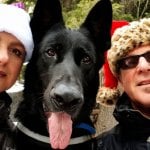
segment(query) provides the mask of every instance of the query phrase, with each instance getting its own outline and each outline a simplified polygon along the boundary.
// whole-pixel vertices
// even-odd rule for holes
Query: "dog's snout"
[[[83,95],[82,94],[78,89],[73,86],[65,85],[63,84],[58,86],[54,89],[53,93],[54,91],[53,96],[55,97],[55,101],[57,101],[57,102],[60,106],[71,107],[79,104],[82,103],[83,99]]]

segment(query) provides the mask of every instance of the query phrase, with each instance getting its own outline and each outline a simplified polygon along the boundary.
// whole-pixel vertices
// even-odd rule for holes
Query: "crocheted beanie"
[[[116,81],[115,82],[114,86],[111,84],[106,87],[105,86],[101,88],[100,87],[99,98],[100,102],[107,105],[112,104],[114,104],[117,100],[119,98],[120,94],[119,90],[122,91],[118,88],[117,83],[117,78],[119,73],[119,69],[117,64],[118,60],[124,57],[130,52],[134,49],[139,47],[142,46],[150,44],[150,18],[144,18],[138,21],[134,21],[126,25],[115,30],[114,34],[112,36],[112,45],[110,49],[109,49],[107,53],[108,65],[109,67],[106,69],[110,68],[111,75],[115,78],[110,80]],[[107,77],[110,79],[110,74],[108,73],[106,74],[104,74],[104,78],[108,78]]]
[[[0,21],[1,19],[0,26],[0,32],[2,32],[4,31],[9,33],[13,35],[19,40],[20,40],[23,45],[24,45],[26,52],[26,56],[25,61],[28,61],[30,58],[32,54],[34,43],[33,45],[33,40],[31,31],[30,26],[30,17],[28,13],[24,10],[15,6],[11,5],[4,4],[0,4]]]

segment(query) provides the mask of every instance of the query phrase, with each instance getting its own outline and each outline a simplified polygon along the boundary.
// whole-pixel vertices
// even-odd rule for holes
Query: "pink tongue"
[[[57,149],[64,149],[68,146],[70,139],[72,131],[72,123],[71,116],[66,113],[62,112],[58,112],[56,113],[51,113],[51,115],[48,119],[48,125],[49,129],[50,141],[52,148]]]

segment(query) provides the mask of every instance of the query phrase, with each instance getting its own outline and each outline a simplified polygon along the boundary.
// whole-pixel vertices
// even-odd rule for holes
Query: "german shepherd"
[[[55,149],[78,150],[91,150],[96,149],[97,142],[93,135],[95,133],[95,129],[90,117],[93,108],[96,102],[96,96],[99,85],[99,70],[104,62],[104,52],[110,48],[111,40],[112,8],[110,0],[99,0],[91,10],[82,24],[79,29],[70,29],[66,27],[63,18],[61,4],[59,0],[37,0],[34,10],[30,25],[32,30],[34,42],[35,45],[32,57],[26,68],[25,75],[25,86],[23,94],[23,100],[19,105],[15,115],[19,122],[17,125],[17,149],[22,150],[46,150]]]

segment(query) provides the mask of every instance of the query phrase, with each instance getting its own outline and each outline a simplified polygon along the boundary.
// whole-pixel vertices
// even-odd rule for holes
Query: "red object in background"
[[[117,87],[118,83],[117,80],[113,75],[109,67],[108,61],[107,58],[107,52],[106,50],[105,57],[105,62],[103,66],[104,78],[104,86],[112,89]],[[121,20],[123,21],[118,21],[114,20],[112,23],[111,35],[113,35],[114,31],[118,28],[129,24],[127,21]]]

